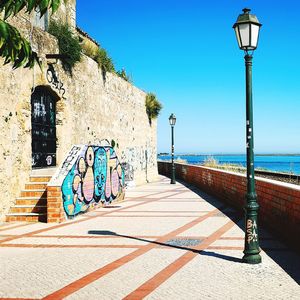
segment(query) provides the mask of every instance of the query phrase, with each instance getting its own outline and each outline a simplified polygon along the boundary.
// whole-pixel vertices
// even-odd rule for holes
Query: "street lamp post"
[[[258,40],[259,32],[261,26],[256,16],[249,13],[250,9],[245,8],[242,15],[241,13],[233,27],[235,31],[239,47],[239,48],[245,52],[246,80],[246,137],[247,159],[247,192],[246,196],[247,202],[245,209],[245,241],[243,261],[247,263],[254,264],[261,263],[261,259],[259,246],[258,233],[257,218],[259,206],[257,202],[257,195],[255,189],[254,166],[254,154],[253,149],[254,145],[253,134],[253,117],[252,94],[252,59],[253,51],[256,49]]]
[[[171,171],[171,184],[176,184],[175,175],[174,155],[174,127],[176,122],[176,118],[174,114],[172,113],[169,118],[169,122],[171,126],[171,158],[172,162]]]

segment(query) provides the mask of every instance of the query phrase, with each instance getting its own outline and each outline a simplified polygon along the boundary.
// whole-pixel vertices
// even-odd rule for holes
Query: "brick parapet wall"
[[[259,222],[263,224],[280,238],[286,241],[295,248],[300,250],[300,187],[295,185],[289,184],[267,179],[260,178],[256,178],[256,190],[260,207],[259,212]],[[246,203],[245,194],[246,196],[247,183],[245,175],[208,168],[200,166],[196,166],[181,164],[176,164],[176,178],[193,185],[205,192],[216,197],[228,204],[242,211]],[[160,174],[170,177],[171,171],[171,163],[165,162],[158,162],[158,170]]]
[[[62,196],[61,187],[59,186],[47,186],[47,223],[60,223],[66,220],[66,219],[63,206]]]

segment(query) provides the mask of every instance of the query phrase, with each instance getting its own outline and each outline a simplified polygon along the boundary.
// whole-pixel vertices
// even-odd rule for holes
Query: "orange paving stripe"
[[[89,284],[95,281],[127,263],[151,250],[156,247],[156,243],[149,243],[121,258],[116,260],[97,270],[73,282],[59,290],[43,298],[44,299],[62,299],[70,295],[84,287]],[[220,209],[215,209],[204,216],[202,216],[165,235],[153,242],[161,243],[166,241],[185,231],[208,218],[218,213]]]
[[[143,284],[134,291],[122,299],[126,300],[142,299],[151,293],[171,276],[192,260],[196,256],[200,253],[188,251],[176,260]],[[227,231],[232,228],[236,224],[232,221],[231,220],[211,235],[204,240],[201,244],[193,248],[194,249],[200,252],[205,249]]]
[[[4,222],[0,224],[0,228],[6,227],[9,226],[16,224],[20,224],[19,223],[11,222]]]
[[[115,218],[124,217],[128,217],[132,218],[137,217],[150,218],[154,218],[168,217],[172,218],[172,217],[176,218],[187,217],[192,217],[196,218],[198,216],[196,215],[130,215],[126,214],[128,215],[118,215],[108,216],[104,216],[102,217],[108,218],[112,218],[117,217]]]
[[[243,240],[246,238],[242,237],[220,237],[220,240]]]
[[[36,298],[0,298],[0,300],[39,300]]]
[[[127,207],[123,207],[119,209],[113,210],[115,211],[103,212],[103,213],[96,216],[92,216],[87,218],[82,219],[72,222],[67,223],[63,223],[47,228],[42,229],[35,231],[19,235],[18,237],[11,237],[1,240],[0,239],[0,244],[20,238],[31,236],[37,234],[44,232],[50,231],[54,229],[60,228],[72,225],[72,224],[76,224],[80,223],[96,218],[98,218],[105,215],[110,214],[114,212],[119,211],[126,209],[130,207],[134,207],[139,206],[144,204],[144,202],[135,204],[132,205]],[[153,200],[147,201],[147,203],[157,201],[157,199],[155,199]]]
[[[7,234],[4,234],[0,235],[0,239],[1,238],[3,237],[4,238],[7,237],[5,238],[10,237],[15,237],[18,235]]]
[[[35,235],[34,238],[61,238],[80,239],[101,239],[122,238],[122,236],[114,235],[88,235],[90,236],[85,235],[81,236],[71,235]],[[160,237],[158,236],[133,236],[133,238],[143,238],[156,239]],[[24,237],[27,238],[33,238],[31,237]]]
[[[131,248],[140,248],[144,246],[142,245],[69,245],[49,244],[2,244],[1,246],[0,244],[0,248]]]
[[[18,224],[14,226],[9,227],[7,226],[9,225],[5,226],[2,227],[6,227],[4,228],[0,227],[0,231],[7,231],[13,229],[22,227],[34,224],[32,223],[21,223],[23,224]],[[11,223],[10,225],[12,225]]]
[[[122,213],[128,213],[126,212],[131,213],[207,213],[211,211],[193,211],[195,210],[187,211],[179,211],[181,210],[173,211],[167,211],[169,210],[163,211],[148,210],[144,211],[135,210],[132,210],[128,211],[122,211]]]

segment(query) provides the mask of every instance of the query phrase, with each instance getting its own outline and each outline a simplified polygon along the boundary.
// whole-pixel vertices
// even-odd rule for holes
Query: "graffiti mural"
[[[125,183],[131,181],[135,180],[134,179],[134,171],[133,166],[129,165],[131,164],[125,163],[123,163],[121,164],[125,174]]]
[[[139,147],[129,147],[122,151],[120,158],[121,158],[122,164],[125,174],[125,184],[129,186],[130,184],[134,182],[135,177],[135,173],[141,172],[145,172],[147,182],[148,180],[148,171],[156,167],[156,153],[153,148],[146,146]]]
[[[78,156],[77,160],[66,176],[62,184],[63,205],[67,216],[72,217],[87,211],[91,207],[95,206],[100,203],[107,205],[117,198],[123,196],[124,192],[125,173],[118,159],[114,150],[111,146],[85,146]]]

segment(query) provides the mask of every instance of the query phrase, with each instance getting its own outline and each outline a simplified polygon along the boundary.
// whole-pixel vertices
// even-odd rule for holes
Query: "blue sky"
[[[243,52],[239,50],[232,27],[244,7],[249,7],[263,25],[261,29],[259,44],[254,54],[253,65],[254,135],[255,153],[300,153],[300,61],[299,57],[300,35],[299,15],[300,5],[299,0],[248,0],[221,0],[217,1],[197,0],[88,0],[77,0],[77,23],[106,49],[112,58],[117,69],[124,68],[131,75],[136,86],[147,92],[154,92],[163,105],[163,109],[158,119],[158,152],[170,152],[170,126],[167,119],[171,113],[175,113],[177,120],[175,128],[175,153],[245,153],[245,76]]]

